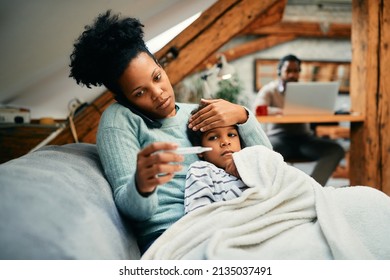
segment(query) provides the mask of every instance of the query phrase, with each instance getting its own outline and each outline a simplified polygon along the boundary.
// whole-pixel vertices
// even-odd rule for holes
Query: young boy
[[[247,188],[243,182],[239,179],[239,175],[235,166],[232,155],[242,149],[242,142],[238,133],[236,126],[230,126],[215,128],[205,132],[195,131],[188,129],[187,134],[192,145],[197,146],[211,147],[212,150],[197,155],[201,160],[191,164],[187,172],[185,188],[185,214],[189,212],[213,202],[230,200],[240,196],[243,191]]]

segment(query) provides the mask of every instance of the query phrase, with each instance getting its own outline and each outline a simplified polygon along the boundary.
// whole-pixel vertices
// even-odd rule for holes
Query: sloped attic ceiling
[[[80,1],[44,0],[0,0],[0,33],[2,40],[0,56],[0,105],[12,105],[30,108],[32,119],[47,117],[58,119],[64,119],[68,114],[68,102],[74,98],[89,102],[93,100],[106,89],[96,88],[90,89],[78,86],[69,76],[69,56],[72,50],[72,45],[74,41],[82,31],[84,26],[91,23],[96,16],[108,9],[139,18],[145,26],[145,37],[147,41],[194,15],[210,7],[217,0],[84,0]],[[286,5],[291,7],[290,17],[303,18],[298,6],[307,5],[331,5],[335,6],[351,5],[351,0],[289,0]],[[316,7],[310,7],[305,11],[306,17],[316,11]],[[169,41],[165,41],[160,44],[164,45]],[[317,14],[313,20],[318,20]]]
[[[80,1],[44,0],[0,0],[0,35],[2,39],[0,57],[0,105],[12,105],[30,108],[32,119],[38,119],[44,117],[51,117],[57,119],[65,119],[68,113],[68,104],[70,100],[76,97],[84,101],[90,101],[103,92],[105,88],[98,88],[90,89],[78,86],[69,76],[69,56],[72,50],[73,43],[82,31],[84,26],[91,23],[98,14],[110,9],[117,13],[138,18],[145,26],[145,40],[147,41],[192,16],[206,9],[213,4],[216,0],[163,0],[84,0]]]

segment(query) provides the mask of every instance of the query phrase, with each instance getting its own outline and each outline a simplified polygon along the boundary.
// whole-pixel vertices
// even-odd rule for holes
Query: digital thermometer
[[[207,147],[196,146],[192,147],[186,147],[178,148],[175,150],[171,150],[171,151],[181,155],[188,154],[199,154],[207,151],[211,151],[212,149],[211,147]]]

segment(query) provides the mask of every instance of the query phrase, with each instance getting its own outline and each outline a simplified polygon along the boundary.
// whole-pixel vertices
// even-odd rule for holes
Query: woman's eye
[[[155,81],[159,81],[161,78],[161,74],[160,73],[156,75],[154,79]]]

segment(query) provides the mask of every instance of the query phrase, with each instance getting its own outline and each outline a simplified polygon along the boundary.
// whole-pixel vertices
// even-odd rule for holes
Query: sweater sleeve
[[[142,221],[151,217],[154,213],[158,205],[158,201],[156,192],[147,197],[141,196],[136,187],[135,177],[137,162],[137,155],[140,150],[141,145],[138,136],[139,132],[133,130],[143,124],[130,124],[127,116],[121,114],[120,110],[116,110],[109,108],[104,113],[100,121],[97,139],[97,145],[100,157],[106,176],[112,187],[114,196],[115,203],[120,211],[127,216],[135,220]]]
[[[255,116],[251,111],[246,108],[248,115],[248,119],[245,123],[237,125],[239,130],[239,133],[241,137],[245,143],[244,143],[246,147],[257,145],[262,145],[272,149],[272,146],[268,138],[260,124]]]

